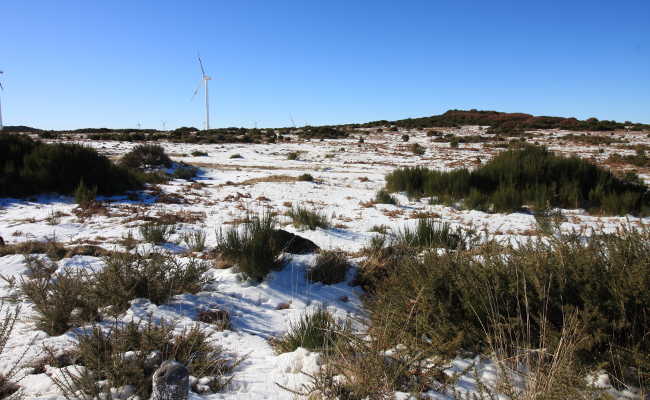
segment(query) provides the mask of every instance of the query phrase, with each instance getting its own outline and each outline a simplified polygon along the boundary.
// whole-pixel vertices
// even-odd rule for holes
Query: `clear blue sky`
[[[201,127],[203,115],[201,98],[189,100],[201,76],[195,54],[200,51],[210,75],[212,126],[278,127],[291,125],[291,115],[298,125],[334,124],[437,114],[453,108],[526,112],[541,115],[592,117],[650,123],[650,0],[476,1],[359,1],[355,0],[173,1],[88,0],[70,1],[1,0],[0,5],[0,70],[4,70],[2,100],[5,125],[22,124],[51,129],[90,127],[141,127],[161,128],[163,119],[169,128],[191,125]]]

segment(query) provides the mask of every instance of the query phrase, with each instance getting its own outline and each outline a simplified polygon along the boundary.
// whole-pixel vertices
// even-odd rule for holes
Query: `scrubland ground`
[[[412,200],[400,193],[393,194],[398,204],[379,204],[373,200],[385,183],[384,176],[396,167],[421,166],[442,170],[480,166],[502,151],[505,142],[494,141],[480,126],[437,129],[442,135],[453,134],[458,147],[422,131],[379,132],[375,129],[359,130],[348,139],[303,141],[296,138],[273,144],[198,145],[177,143],[160,143],[172,159],[201,168],[194,180],[173,180],[122,196],[98,198],[102,204],[81,211],[70,197],[45,195],[24,199],[0,199],[0,234],[6,245],[0,248],[0,293],[7,309],[20,304],[20,313],[0,360],[0,369],[6,371],[19,362],[16,378],[25,398],[62,398],[64,394],[54,381],[68,366],[33,367],[31,362],[53,352],[59,354],[74,347],[80,334],[94,327],[109,329],[117,321],[127,322],[167,321],[178,334],[198,324],[221,349],[233,368],[224,368],[225,389],[200,393],[207,399],[290,399],[307,392],[327,363],[326,351],[297,350],[280,353],[275,343],[307,314],[326,309],[336,321],[348,321],[350,331],[363,333],[367,329],[369,312],[363,305],[364,290],[354,276],[369,254],[363,250],[376,238],[416,226],[421,219],[432,218],[455,229],[472,230],[482,243],[492,241],[520,246],[541,236],[539,223],[531,212],[496,214],[431,203],[428,198]],[[54,262],[52,275],[73,271],[95,274],[107,267],[107,252],[151,253],[169,254],[183,264],[194,258],[208,264],[202,287],[194,293],[178,293],[158,304],[144,298],[133,298],[123,312],[55,332],[41,331],[35,321],[39,315],[36,305],[19,290],[21,283],[35,276],[25,252]],[[313,241],[323,250],[338,250],[351,262],[342,282],[327,284],[312,281],[306,276],[319,254],[284,255],[284,264],[257,283],[244,278],[214,251],[223,233],[256,215],[275,214],[279,227]],[[542,145],[563,155],[574,154],[621,173],[635,170],[646,184],[650,181],[650,165],[632,165],[623,157],[639,155],[650,146],[649,132],[583,133],[552,131],[532,131],[525,141]],[[438,399],[483,396],[484,386],[493,384],[502,372],[492,358],[470,355],[456,356],[441,368],[451,385],[422,388],[421,397]],[[562,211],[556,234],[575,234],[581,237],[617,232],[622,226],[643,229],[650,219],[630,216],[601,216],[574,209]],[[76,139],[71,140],[94,148],[116,160],[136,144],[110,141],[101,142]],[[291,215],[298,207],[319,213],[327,221],[326,227],[300,225]],[[597,383],[612,397],[634,398],[634,389],[610,384],[606,376],[596,374]],[[143,224],[162,223],[172,227],[158,240],[146,240]],[[229,325],[225,330],[202,316],[217,309],[229,313]],[[36,253],[32,242],[45,242]],[[400,398],[408,398],[408,393],[395,393]],[[413,150],[414,142],[425,150]],[[194,151],[208,155],[191,156]]]

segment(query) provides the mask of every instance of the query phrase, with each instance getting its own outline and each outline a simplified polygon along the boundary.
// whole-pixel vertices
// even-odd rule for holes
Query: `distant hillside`
[[[416,129],[442,127],[453,127],[465,125],[475,125],[490,126],[487,132],[496,134],[503,133],[511,134],[537,129],[560,129],[576,131],[611,131],[619,129],[644,130],[650,130],[650,124],[633,123],[629,121],[621,122],[591,118],[584,120],[573,118],[542,116],[535,116],[523,113],[508,113],[493,111],[463,110],[450,110],[442,114],[426,117],[410,118],[393,121],[382,120],[359,124],[326,125],[317,127],[307,126],[301,128],[289,127],[274,129],[282,134],[287,133],[295,133],[301,136],[312,138],[337,138],[347,136],[346,128],[367,127],[392,126],[409,129]],[[162,131],[154,129],[129,129],[87,128],[72,130],[45,130],[24,126],[5,126],[3,132],[14,133],[39,133],[45,137],[55,137],[60,134],[77,134],[108,135],[97,139],[107,139],[124,140],[114,136],[118,134],[123,136],[136,134],[141,135],[161,134],[176,137],[180,135],[194,134],[198,129],[185,127],[170,131]],[[239,136],[244,135],[254,137],[262,135],[273,135],[273,130],[266,129],[234,128],[215,129],[200,132],[204,134],[213,134],[221,136]]]
[[[546,116],[535,116],[523,113],[506,113],[494,111],[460,110],[449,110],[443,114],[427,117],[405,119],[394,121],[375,121],[360,125],[367,127],[390,125],[411,129],[416,128],[449,127],[465,125],[477,125],[490,126],[491,133],[512,133],[518,131],[537,129],[551,129],[555,128],[578,131],[609,131],[617,129],[625,129],[626,126],[633,130],[650,129],[650,125],[628,122],[622,122],[603,120],[592,118],[585,120],[579,120],[575,118],[552,117]]]

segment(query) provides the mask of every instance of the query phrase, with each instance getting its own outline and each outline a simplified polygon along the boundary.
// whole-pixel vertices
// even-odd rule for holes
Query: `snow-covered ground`
[[[28,199],[0,199],[0,236],[9,244],[25,241],[54,239],[67,245],[92,244],[111,250],[124,250],[118,242],[131,231],[138,238],[137,228],[146,216],[192,212],[206,215],[201,221],[179,224],[169,243],[162,248],[184,257],[185,247],[179,240],[183,232],[202,230],[207,234],[207,247],[215,245],[217,232],[230,226],[250,213],[277,211],[284,229],[310,239],[323,249],[339,249],[352,254],[363,248],[375,234],[370,229],[381,224],[393,229],[416,223],[421,216],[435,216],[456,226],[469,227],[500,240],[526,240],[536,233],[534,216],[525,213],[493,214],[428,204],[427,198],[417,201],[398,194],[399,206],[368,204],[384,183],[384,176],[395,167],[421,165],[441,169],[475,166],[489,159],[500,150],[480,143],[460,144],[458,149],[450,148],[448,143],[432,143],[424,132],[411,131],[409,143],[402,142],[401,133],[363,133],[364,144],[354,138],[338,140],[281,142],[276,144],[246,144],[204,145],[160,143],[175,161],[183,161],[201,168],[200,177],[194,182],[176,180],[160,186],[164,193],[177,193],[185,199],[185,204],[170,204],[156,201],[154,195],[143,193],[138,198],[116,197],[104,199],[107,212],[81,219],[72,212],[76,205],[71,198],[51,195]],[[178,295],[165,305],[157,306],[144,299],[135,299],[122,319],[127,320],[152,317],[175,322],[180,329],[196,323],[199,311],[215,306],[227,310],[232,318],[232,329],[214,333],[217,343],[233,355],[246,358],[235,370],[231,386],[224,392],[203,397],[211,399],[292,399],[294,394],[280,389],[278,385],[296,388],[308,381],[306,374],[318,371],[319,355],[302,349],[277,356],[267,340],[285,333],[290,324],[306,311],[324,305],[339,318],[363,318],[360,288],[351,286],[352,270],[346,282],[334,285],[313,284],[305,278],[305,272],[316,255],[293,256],[283,270],[272,273],[262,284],[254,285],[243,281],[230,269],[214,269],[209,272],[216,281],[209,289],[194,295]],[[55,338],[36,330],[30,319],[34,314],[31,304],[24,302],[20,319],[0,361],[0,369],[9,367],[26,351],[24,360],[41,355],[43,347],[64,348],[76,339],[74,330]],[[610,153],[634,154],[615,145],[597,146],[563,143],[561,138],[570,132],[544,131],[533,140],[565,154],[572,153],[604,163]],[[590,216],[580,210],[563,210],[569,219],[561,225],[563,230],[612,231],[621,224],[648,224],[650,219]],[[283,214],[297,204],[322,211],[332,218],[332,229],[297,230]],[[21,383],[28,398],[63,398],[47,374],[30,374],[26,368]],[[22,255],[0,256],[0,274],[20,278],[27,269]],[[115,159],[135,145],[123,142],[80,141]],[[89,256],[75,256],[58,261],[59,267],[102,268],[102,259]],[[649,144],[647,134],[627,134],[631,144]],[[447,130],[459,136],[480,134],[478,127]],[[419,143],[426,147],[425,155],[415,155],[407,147],[413,143]],[[314,182],[296,181],[285,177],[296,177],[305,173],[312,174]],[[0,296],[10,296],[12,291],[5,281],[0,281]],[[471,381],[461,379],[459,390],[472,390]],[[299,160],[287,160],[287,154],[300,151]],[[208,156],[190,157],[193,151],[207,152]],[[491,368],[487,363],[482,370],[488,380]],[[459,360],[453,368],[460,368],[468,360]],[[643,179],[650,179],[645,171],[640,171]],[[434,398],[446,398],[441,395],[430,394]],[[238,153],[242,158],[229,158]]]

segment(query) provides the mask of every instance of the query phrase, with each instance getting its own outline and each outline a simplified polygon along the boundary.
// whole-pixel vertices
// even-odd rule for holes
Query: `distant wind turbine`
[[[4,130],[3,129],[2,114],[1,105],[1,101],[0,104],[0,131]],[[4,90],[4,89],[1,82],[0,83],[0,90]],[[1,71],[0,70],[0,74],[2,74],[5,72]]]
[[[202,84],[204,85],[205,99],[205,129],[208,130],[210,129],[209,106],[208,81],[212,79],[211,77],[206,74],[201,58],[197,56],[200,66],[202,75],[199,84],[193,94],[192,99],[196,96],[200,89]]]

